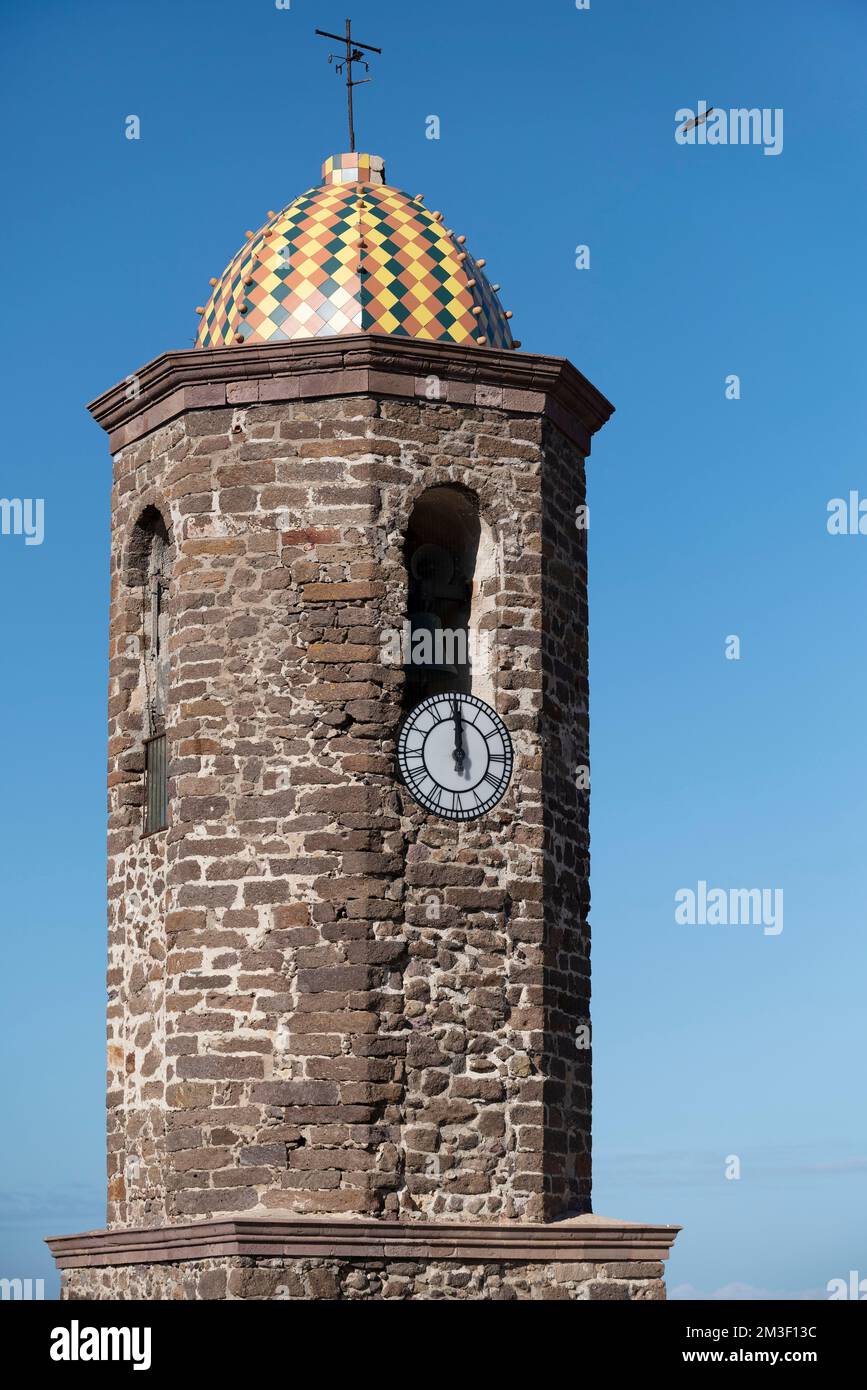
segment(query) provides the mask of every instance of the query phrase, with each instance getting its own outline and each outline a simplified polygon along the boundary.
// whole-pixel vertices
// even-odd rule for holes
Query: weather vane
[[[345,35],[341,36],[317,29],[316,34],[345,44],[345,54],[329,54],[329,63],[337,61],[336,72],[340,75],[345,69],[348,103],[348,113],[350,144],[350,151],[356,151],[355,137],[353,101],[353,88],[372,79],[368,78],[353,80],[353,64],[361,62],[367,72],[370,66],[363,56],[364,52],[382,53],[380,48],[354,41],[351,34],[351,21],[347,18]]]

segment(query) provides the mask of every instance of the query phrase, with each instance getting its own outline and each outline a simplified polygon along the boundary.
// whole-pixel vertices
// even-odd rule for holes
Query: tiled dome
[[[323,167],[323,183],[300,196],[249,237],[219,280],[212,281],[213,292],[202,313],[195,345],[207,348],[373,332],[470,345],[510,348],[516,345],[496,292],[483,274],[484,261],[475,261],[458,238],[443,225],[442,214],[428,211],[421,200],[386,185],[382,159],[356,153],[331,157]]]

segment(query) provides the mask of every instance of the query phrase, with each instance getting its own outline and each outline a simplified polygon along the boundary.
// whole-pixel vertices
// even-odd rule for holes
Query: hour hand
[[[459,701],[455,698],[452,706],[453,710],[455,733],[455,742],[454,757],[457,770],[462,772],[465,758],[465,754],[463,742],[463,732]]]

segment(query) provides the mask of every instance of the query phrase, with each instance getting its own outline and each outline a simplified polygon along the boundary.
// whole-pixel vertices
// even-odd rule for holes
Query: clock
[[[397,762],[401,779],[412,797],[425,809],[447,819],[463,821],[476,819],[492,809],[506,793],[512,773],[514,758],[508,731],[495,710],[475,695],[459,693],[428,696],[412,709],[403,722],[398,735]]]

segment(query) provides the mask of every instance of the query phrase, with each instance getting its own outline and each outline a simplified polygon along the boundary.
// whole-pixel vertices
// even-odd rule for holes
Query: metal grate
[[[146,835],[166,828],[168,823],[168,789],[166,735],[163,734],[145,740],[146,764],[146,800],[145,831]]]

